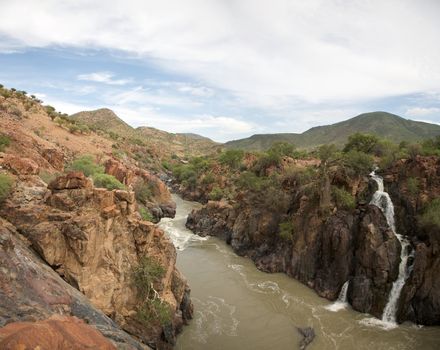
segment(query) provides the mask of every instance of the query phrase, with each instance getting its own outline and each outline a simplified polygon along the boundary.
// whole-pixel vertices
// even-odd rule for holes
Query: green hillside
[[[78,112],[70,117],[76,119],[92,128],[101,130],[110,133],[115,134],[126,139],[141,140],[145,143],[149,144],[161,154],[174,155],[181,157],[186,157],[203,155],[211,153],[215,151],[219,144],[208,138],[195,134],[176,134],[163,131],[155,128],[142,126],[143,127],[133,128],[122,120],[110,109],[104,108],[99,110]]]
[[[312,128],[301,134],[290,133],[254,135],[248,138],[228,142],[224,145],[228,148],[236,148],[240,149],[261,151],[266,150],[275,142],[283,141],[295,144],[299,148],[309,149],[324,144],[333,143],[337,145],[343,145],[347,140],[350,135],[357,132],[374,134],[378,136],[395,142],[406,141],[412,142],[440,135],[440,125],[433,124],[405,119],[396,115],[385,112],[373,112],[359,115],[351,119],[330,125],[316,127]]]

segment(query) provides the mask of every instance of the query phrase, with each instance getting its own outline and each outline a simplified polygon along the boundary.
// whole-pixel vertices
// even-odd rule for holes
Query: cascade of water
[[[393,285],[389,295],[388,301],[384,309],[382,316],[382,321],[392,323],[396,323],[396,316],[398,303],[401,291],[409,274],[411,269],[407,269],[407,263],[410,256],[409,252],[410,248],[410,243],[406,238],[396,232],[394,214],[394,206],[388,193],[384,191],[383,179],[373,171],[370,175],[377,184],[379,189],[374,194],[370,204],[374,205],[380,208],[386,218],[388,225],[399,241],[401,245],[401,251],[400,255],[401,261],[399,267],[399,273],[397,278],[393,283]]]
[[[341,289],[337,300],[333,303],[325,307],[328,311],[336,312],[346,308],[349,305],[347,299],[347,292],[349,283],[348,279],[343,285]]]
[[[342,287],[338,297],[337,301],[341,303],[347,303],[347,292],[349,284],[349,281],[347,280]]]

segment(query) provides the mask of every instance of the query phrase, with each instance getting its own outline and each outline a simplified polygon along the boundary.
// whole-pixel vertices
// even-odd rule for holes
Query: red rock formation
[[[110,350],[117,348],[99,332],[76,317],[69,317],[56,315],[44,321],[30,322],[17,322],[9,324],[0,329],[0,348],[6,350],[30,349],[53,350],[62,350],[66,349],[75,350],[91,349]]]
[[[122,328],[137,336],[145,342],[161,342],[162,327],[153,321],[153,326],[147,329],[136,317],[136,310],[140,302],[136,289],[131,282],[131,272],[143,256],[153,256],[165,269],[166,273],[157,288],[162,299],[167,302],[177,315],[173,324],[176,331],[184,320],[180,309],[189,292],[186,282],[175,269],[176,253],[174,246],[161,230],[151,223],[140,221],[133,192],[118,190],[110,191],[93,187],[90,181],[81,173],[71,173],[56,179],[49,185],[50,191],[43,187],[37,177],[30,177],[25,182],[21,182],[12,198],[6,202],[0,213],[15,225],[30,241],[33,247],[50,266],[54,266],[59,274],[72,285],[79,289],[94,305],[119,323]],[[22,199],[30,197],[34,200],[29,202]]]
[[[2,161],[2,165],[11,170],[14,174],[19,175],[31,175],[38,174],[39,168],[38,164],[31,159],[27,158],[23,158],[10,154],[8,154],[3,157]]]

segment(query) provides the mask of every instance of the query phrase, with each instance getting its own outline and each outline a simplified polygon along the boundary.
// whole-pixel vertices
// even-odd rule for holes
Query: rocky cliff
[[[336,299],[343,284],[349,280],[348,299],[354,310],[370,313],[380,318],[387,301],[393,282],[397,279],[401,245],[389,227],[381,209],[368,204],[377,185],[367,178],[353,178],[344,173],[343,169],[334,169],[328,174],[328,185],[323,181],[316,191],[291,184],[284,187],[289,203],[284,209],[276,209],[248,193],[243,195],[237,201],[210,201],[200,209],[192,212],[186,225],[197,234],[218,236],[230,244],[236,253],[251,258],[259,269],[269,272],[284,272],[316,290],[318,294],[331,300]],[[440,162],[438,157],[418,157],[400,161],[384,173],[385,185],[393,200],[396,212],[397,231],[409,237],[414,256],[409,262],[410,273],[400,297],[397,317],[398,321],[410,320],[417,323],[429,325],[440,324],[440,297],[438,293],[440,280],[439,247],[440,236],[437,228],[423,225],[419,219],[425,205],[440,195]],[[325,200],[325,190],[330,186],[343,186],[357,197],[357,208],[351,210],[339,207],[331,198]],[[412,178],[420,179],[416,190],[409,191],[408,181]],[[287,237],[281,234],[283,225],[288,228]]]
[[[0,211],[0,216],[6,219],[30,242],[31,246],[47,264],[72,286],[84,294],[91,304],[113,320],[123,329],[145,343],[160,348],[166,348],[174,343],[176,334],[191,315],[191,304],[189,300],[189,289],[185,281],[175,267],[176,253],[173,245],[160,229],[150,222],[142,221],[137,213],[134,192],[94,188],[92,182],[81,173],[70,173],[54,180],[48,186],[36,175],[29,174],[17,176],[13,193],[3,204]],[[162,279],[155,284],[160,300],[166,303],[172,311],[172,317],[163,324],[154,318],[147,324],[140,320],[137,314],[141,301],[137,288],[132,282],[132,272],[144,256],[154,258],[165,271]]]

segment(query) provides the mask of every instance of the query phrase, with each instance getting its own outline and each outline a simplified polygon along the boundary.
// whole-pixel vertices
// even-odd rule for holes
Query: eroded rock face
[[[11,170],[14,174],[19,175],[33,175],[38,174],[39,168],[38,164],[31,159],[27,158],[23,158],[10,154],[8,154],[3,157],[2,161],[2,165]]]
[[[126,333],[113,321],[88,301],[84,295],[67,283],[29,248],[30,242],[20,235],[12,224],[0,218],[0,328],[0,345],[1,349],[17,349],[20,344],[24,344],[33,349],[40,345],[46,349],[60,349],[64,347],[55,347],[63,337],[74,329],[73,339],[80,344],[100,344],[109,349],[114,347],[135,350],[150,349],[143,345]],[[59,321],[54,322],[37,322],[52,318]],[[72,317],[66,316],[74,316],[85,321],[87,325]],[[53,330],[53,324],[57,325],[58,331]],[[39,334],[44,329],[49,333]],[[86,337],[77,337],[79,332]],[[51,344],[45,348],[41,345]]]
[[[64,155],[62,152],[54,148],[45,148],[47,149],[43,149],[41,153],[43,158],[46,159],[49,164],[55,169],[59,171],[63,171],[64,169],[64,161],[65,163]]]
[[[394,281],[398,275],[401,245],[389,227],[380,209],[368,204],[376,188],[374,182],[363,179],[351,179],[339,170],[330,177],[331,184],[348,188],[358,201],[358,208],[351,213],[331,206],[323,213],[320,207],[321,202],[299,192],[292,191],[289,213],[278,213],[246,198],[233,205],[223,202],[209,202],[201,208],[192,212],[188,217],[187,226],[197,234],[218,236],[230,244],[236,253],[251,258],[259,269],[269,272],[284,272],[312,288],[321,296],[335,301],[345,281],[349,281],[348,298],[354,309],[381,317]],[[397,320],[401,322],[407,320],[422,324],[440,325],[440,233],[437,227],[423,227],[418,220],[418,216],[429,201],[440,196],[440,161],[438,157],[417,157],[416,159],[401,161],[382,175],[387,189],[394,203],[397,232],[409,237],[415,257],[409,259],[412,271],[400,295]],[[283,240],[277,232],[281,214],[287,217],[294,228],[291,239]],[[416,193],[409,186],[410,178],[417,179],[418,184]]]
[[[140,220],[133,192],[117,190],[111,191],[93,188],[91,182],[80,173],[71,173],[53,180],[47,191],[35,178],[29,178],[18,187],[12,199],[6,202],[0,214],[14,224],[29,240],[34,248],[48,264],[54,268],[63,278],[87,297],[93,305],[117,322],[120,326],[146,343],[153,342],[165,348],[167,343],[162,340],[162,325],[153,323],[151,327],[146,327],[136,318],[136,310],[140,302],[135,288],[132,284],[131,273],[143,256],[154,257],[165,269],[165,276],[156,287],[162,299],[167,302],[175,313],[175,319],[169,326],[173,335],[191,314],[188,299],[189,289],[184,279],[175,269],[176,253],[175,248],[163,232],[151,223]],[[31,191],[35,194],[37,188],[41,191],[40,196],[32,196],[35,201],[23,202],[26,192]]]
[[[158,177],[143,169],[141,169],[135,166],[128,166],[112,158],[106,161],[105,166],[105,172],[116,177],[120,182],[130,186],[135,187],[140,184],[145,184],[151,189],[151,198],[149,202],[142,204],[146,205],[155,218],[159,220],[163,217],[174,217],[176,212],[176,205],[172,199],[171,194],[166,185]]]
[[[81,320],[75,317],[59,316],[57,315],[43,321],[29,322],[17,322],[9,324],[0,329],[0,347],[5,350],[22,349],[35,349],[35,348],[60,350],[64,349],[81,350],[87,348],[92,348],[106,350],[116,350],[116,347],[98,331]]]

